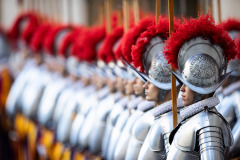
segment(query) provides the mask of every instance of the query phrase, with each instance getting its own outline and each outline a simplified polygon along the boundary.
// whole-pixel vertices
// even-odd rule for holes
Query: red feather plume
[[[72,49],[70,51],[71,53],[70,54],[80,60],[82,59],[81,55],[82,51],[82,47],[80,45],[79,40],[80,42],[82,37],[85,33],[86,34],[87,29],[86,28],[82,28],[81,32],[79,32],[77,36],[74,38],[73,43]]]
[[[235,18],[229,18],[229,19],[223,22],[222,23],[221,25],[223,26],[225,30],[230,31],[231,31],[235,30],[240,32],[240,21]],[[240,59],[238,58],[240,58],[239,53],[240,55],[238,48],[239,47],[237,43],[238,43],[237,40],[238,42],[237,38],[235,38],[233,39],[235,43],[237,46],[236,50],[238,54],[237,53],[236,58]],[[240,37],[240,34],[238,34],[239,35]]]
[[[76,41],[76,43],[73,48],[73,54],[79,58],[79,60],[85,60],[83,61],[93,62],[97,57],[97,52],[96,48],[98,43],[103,40],[106,34],[105,29],[105,27],[100,26],[96,26],[85,30],[81,35]]]
[[[27,13],[21,13],[15,20],[13,24],[7,34],[8,36],[12,41],[14,43],[16,42],[18,38],[22,38],[23,39],[25,43],[29,44],[31,40],[32,36],[33,35],[35,31],[38,26],[38,20],[36,15],[30,12],[25,12]],[[27,20],[27,25],[21,31],[20,29],[21,23],[23,20]]]
[[[79,36],[83,28],[81,27],[76,27],[78,28],[74,28],[70,33],[66,35],[62,41],[62,42],[59,47],[58,49],[58,53],[62,56],[66,58],[69,56],[67,52],[68,52],[69,47],[72,47],[74,42],[76,38],[77,37]],[[70,53],[71,55],[71,50]]]
[[[20,32],[19,34],[19,29],[20,23],[22,20],[23,19],[27,16],[26,15],[22,13],[23,14],[21,14],[17,17],[13,23],[13,24],[8,31],[7,36],[8,34],[8,37],[14,40],[16,40],[19,36]]]
[[[142,19],[137,25],[129,30],[128,31],[124,36],[122,40],[122,52],[125,59],[130,63],[132,62],[131,49],[132,45],[135,45],[137,39],[143,31],[144,32],[150,26],[154,24],[154,17],[150,16],[152,17],[147,17]]]
[[[53,27],[49,32],[47,36],[44,41],[44,46],[47,52],[48,53],[52,55],[54,55],[56,51],[56,48],[54,48],[55,39],[58,33],[63,30],[71,28],[68,26],[56,26],[58,27]]]
[[[51,27],[51,26],[47,24],[42,24],[44,25],[41,25],[36,29],[35,34],[34,34],[32,39],[31,40],[30,45],[32,49],[35,53],[39,53],[39,50],[40,52],[43,46],[44,39],[49,31]]]
[[[204,39],[208,39],[213,43],[217,44],[222,47],[226,60],[228,61],[234,58],[236,54],[235,48],[236,46],[235,44],[223,27],[219,25],[217,26],[214,21],[213,17],[207,14],[208,15],[203,15],[196,19],[185,20],[183,24],[180,26],[176,32],[172,34],[166,42],[166,45],[164,49],[165,56],[168,61],[173,67],[177,69],[178,67],[178,63],[177,63],[179,51],[184,43],[192,39],[200,36],[204,38]]]
[[[231,30],[235,30],[240,31],[240,20],[238,20],[234,18],[229,18],[229,19],[223,22],[222,23],[221,25],[223,26],[225,30],[230,31]]]
[[[148,29],[140,35],[137,41],[136,45],[132,46],[132,50],[131,54],[133,62],[132,62],[135,68],[138,68],[140,72],[145,72],[144,69],[144,67],[142,63],[142,55],[144,51],[146,46],[153,37],[158,35],[159,36],[164,39],[167,39],[169,36],[169,19],[166,17],[164,17],[160,16],[157,25],[153,24],[152,26],[148,27]],[[176,31],[180,24],[179,20],[175,20],[174,23],[174,31],[175,29]]]
[[[30,43],[31,39],[32,38],[34,33],[38,26],[39,25],[37,16],[31,13],[30,12],[28,16],[29,20],[29,23],[23,31],[22,33],[22,37],[24,41],[28,44]]]
[[[98,57],[105,62],[108,63],[115,60],[115,56],[114,54],[113,47],[118,40],[122,37],[123,33],[123,27],[119,27],[115,29],[114,28],[113,32],[106,36],[105,40],[98,53]]]

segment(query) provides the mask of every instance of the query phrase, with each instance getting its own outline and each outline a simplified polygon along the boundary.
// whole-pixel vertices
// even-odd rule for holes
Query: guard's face
[[[107,82],[106,82],[108,87],[110,91],[110,92],[114,92],[116,87],[115,88],[116,81],[114,80],[109,79],[111,78],[107,78]]]
[[[124,93],[124,83],[122,78],[118,77],[116,77],[116,83],[117,89],[119,92]]]
[[[133,81],[132,81],[128,79],[126,80],[125,81],[125,93],[128,95],[130,95],[134,93],[133,85]]]
[[[92,76],[92,81],[95,85],[98,91],[100,89],[104,86],[105,83],[106,85],[106,79],[102,77],[99,76],[99,75],[96,75]]]
[[[35,61],[37,65],[40,65],[42,63],[43,59],[41,54],[39,53],[35,54],[34,53],[34,57],[33,55]]]
[[[90,83],[90,79],[86,77],[81,77],[81,81],[82,81],[84,86],[88,86]]]
[[[193,104],[193,103],[195,92],[193,91],[184,84],[183,84],[181,88],[180,89],[181,93],[182,92],[181,96],[184,106],[188,106],[192,104]]]
[[[143,86],[145,90],[145,92],[146,100],[151,101],[158,101],[158,97],[159,89],[151,83],[147,81]]]
[[[143,81],[136,77],[135,78],[133,82],[133,87],[136,95],[142,95],[144,92],[144,86],[143,88],[144,82]]]

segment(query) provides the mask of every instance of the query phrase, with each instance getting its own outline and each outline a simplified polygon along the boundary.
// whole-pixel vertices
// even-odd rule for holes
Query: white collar
[[[221,102],[219,101],[218,97],[211,97],[209,98],[208,98],[193,104],[189,106],[187,106],[180,110],[180,115],[183,119],[191,117],[191,116],[196,114],[204,110],[207,105],[208,108],[212,108],[214,107]]]
[[[106,97],[109,93],[110,92],[108,87],[106,86],[102,88],[98,91],[98,95],[97,95],[99,100],[100,100]]]
[[[142,102],[138,104],[137,109],[143,111],[144,112],[148,110],[153,108],[155,103],[154,101],[149,101],[146,100],[142,101]]]
[[[163,114],[168,112],[172,110],[172,100],[170,100],[166,102],[160,105],[159,105],[151,110],[151,112],[154,116],[155,117],[156,117]],[[177,99],[177,108],[181,108],[183,107],[183,103],[181,99]]]
[[[139,96],[137,97],[132,100],[128,102],[128,108],[131,109],[135,109],[142,100],[142,98],[143,97]]]

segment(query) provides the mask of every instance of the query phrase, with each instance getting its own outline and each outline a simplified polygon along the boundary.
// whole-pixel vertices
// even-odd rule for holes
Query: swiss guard
[[[129,134],[132,122],[134,122],[135,117],[134,115],[131,119],[132,111],[134,112],[137,105],[141,100],[141,98],[135,96],[132,84],[135,76],[128,71],[126,67],[121,60],[123,53],[123,45],[124,41],[129,42],[127,46],[131,47],[131,44],[135,42],[135,39],[132,34],[125,34],[123,38],[116,44],[117,48],[115,51],[116,63],[111,63],[111,64],[116,75],[117,85],[118,90],[122,92],[122,97],[120,101],[113,107],[111,112],[109,116],[109,129],[112,128],[111,138],[108,145],[107,152],[107,159],[122,159],[125,155],[126,150],[128,143]],[[145,18],[140,21],[137,25],[132,28],[133,30],[136,29],[135,35],[139,34],[146,29],[149,24],[153,19],[151,18]],[[131,53],[131,48],[125,47],[128,48],[124,51],[128,50],[128,53]],[[109,133],[108,129],[105,134]],[[105,149],[103,147],[103,152]]]
[[[173,67],[178,68],[180,73],[173,72],[176,78],[183,84],[180,89],[183,102],[185,107],[180,111],[180,115],[183,119],[171,133],[169,139],[170,146],[167,160],[177,159],[228,159],[230,146],[233,144],[233,139],[230,127],[224,117],[216,110],[215,106],[219,104],[219,99],[214,96],[214,93],[231,74],[226,72],[228,61],[234,58],[236,54],[235,45],[233,41],[225,30],[220,26],[216,26],[212,17],[208,15],[203,15],[196,19],[190,19],[189,21],[185,21],[171,37],[167,40],[164,53],[168,61]]]
[[[163,51],[165,44],[165,42],[169,35],[169,25],[168,18],[160,16],[156,25],[155,24],[151,26],[144,32],[138,38],[136,45],[132,49],[132,55],[134,62],[135,66],[139,66],[139,71],[145,71],[145,73],[139,73],[148,80],[144,85],[145,90],[146,100],[155,102],[155,108],[146,113],[152,115],[148,119],[144,120],[142,126],[140,122],[135,127],[134,133],[137,139],[143,139],[144,141],[142,146],[139,152],[138,159],[166,159],[167,154],[169,145],[168,140],[169,135],[172,130],[172,114],[171,110],[172,106],[171,95],[171,77],[170,66],[164,57]],[[178,110],[183,106],[180,99],[178,102]],[[175,31],[178,27],[179,23],[176,19],[175,24]]]

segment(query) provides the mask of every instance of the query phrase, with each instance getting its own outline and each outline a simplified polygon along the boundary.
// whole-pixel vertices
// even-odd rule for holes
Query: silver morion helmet
[[[187,86],[192,90],[200,94],[208,94],[213,92],[222,85],[222,84],[230,75],[230,73],[225,74],[226,70],[226,62],[222,52],[223,52],[219,45],[213,44],[208,40],[206,40],[200,37],[192,39],[184,44],[181,48],[178,55],[178,65],[180,74],[173,72],[176,78]]]
[[[167,62],[166,58],[164,56],[163,51],[164,45],[164,41],[158,36],[154,36],[156,37],[153,37],[148,45],[144,54],[143,55],[143,61],[144,67],[147,73],[148,74],[141,73],[141,75],[151,83],[153,84],[160,89],[166,90],[170,90],[171,88],[171,71],[170,66]]]
[[[138,72],[140,71],[138,71],[134,68],[132,64],[129,64],[123,57],[122,60],[126,66],[127,68],[127,72],[128,70],[129,74],[133,74],[135,78],[136,77],[138,78],[145,83],[148,81]]]

